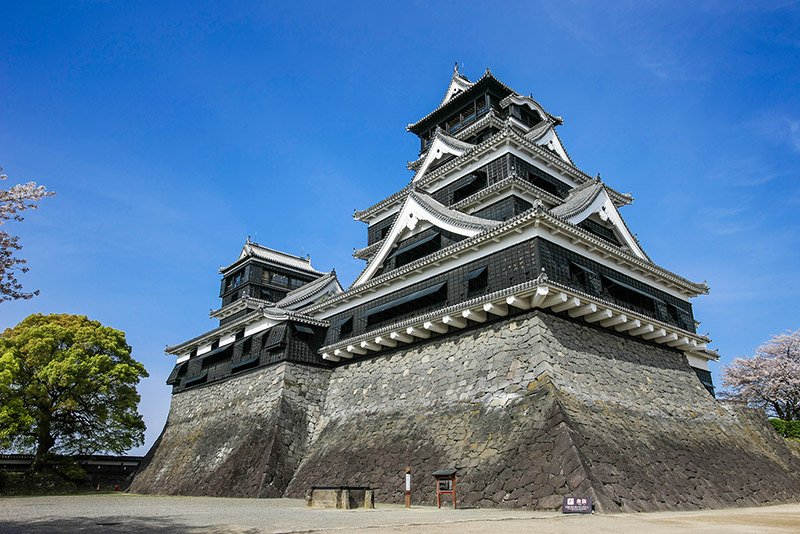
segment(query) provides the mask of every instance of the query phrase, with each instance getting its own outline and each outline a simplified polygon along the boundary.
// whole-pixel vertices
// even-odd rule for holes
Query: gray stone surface
[[[404,466],[410,465],[415,473],[414,503],[433,503],[432,470],[445,467],[460,467],[459,500],[462,506],[558,507],[565,493],[593,496],[599,510],[634,511],[749,505],[800,499],[799,460],[759,416],[727,410],[707,393],[681,353],[606,332],[538,311],[455,337],[341,367],[332,374],[316,440],[289,486],[287,496],[300,495],[306,486],[331,483],[374,486],[381,500],[402,503]]]
[[[129,491],[143,493],[255,497],[278,497],[282,495],[297,465],[305,453],[309,438],[314,432],[330,370],[287,363],[281,363],[222,382],[190,390],[174,395],[165,429],[150,452]]]
[[[330,371],[284,363],[231,380],[175,395],[165,431],[133,484],[132,491],[218,495],[303,497],[312,486],[370,486],[380,502],[403,502],[405,466],[412,466],[414,503],[435,503],[432,470],[459,467],[459,506],[555,509],[565,494],[591,495],[600,511],[637,511],[740,506],[800,500],[800,455],[775,434],[761,415],[719,404],[705,390],[681,353],[536,311],[464,333],[352,363]]]

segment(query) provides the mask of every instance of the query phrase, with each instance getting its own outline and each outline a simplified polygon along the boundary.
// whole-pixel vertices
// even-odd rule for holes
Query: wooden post
[[[409,509],[411,506],[411,470],[410,466],[407,466],[405,472],[405,508]]]

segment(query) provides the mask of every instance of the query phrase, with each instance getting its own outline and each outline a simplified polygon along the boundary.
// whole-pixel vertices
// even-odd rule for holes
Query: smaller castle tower
[[[248,238],[235,262],[219,269],[222,276],[219,295],[222,301],[221,308],[210,311],[210,317],[219,320],[219,326],[183,343],[166,348],[167,353],[178,356],[177,363],[168,380],[174,393],[199,385],[223,379],[250,369],[283,361],[317,363],[319,359],[316,351],[324,335],[327,323],[295,312],[295,310],[342,292],[335,271],[323,272],[314,269],[309,258],[304,258],[269,248],[253,242]]]

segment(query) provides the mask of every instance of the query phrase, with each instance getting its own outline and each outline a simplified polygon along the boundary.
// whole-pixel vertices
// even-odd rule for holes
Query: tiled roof
[[[310,258],[305,258],[293,255],[266,247],[257,243],[248,240],[243,247],[239,257],[236,262],[226,267],[221,268],[219,272],[225,272],[237,265],[244,259],[250,257],[254,257],[285,266],[306,272],[320,275],[325,273],[318,271],[312,267]]]
[[[569,193],[563,203],[555,207],[550,211],[553,215],[567,219],[586,209],[597,197],[603,191],[604,185],[598,181],[592,181],[573,188]]]
[[[458,69],[458,65],[456,62],[451,81],[439,105],[439,108],[445,104],[460,93],[466,90],[474,84],[465,76],[460,73]],[[451,93],[451,89],[455,86],[456,90]]]
[[[165,347],[165,352],[169,354],[176,354],[190,350],[195,347],[211,341],[226,334],[230,334],[240,329],[241,327],[254,322],[264,317],[270,318],[280,321],[287,320],[291,320],[315,326],[329,326],[329,322],[324,320],[311,317],[302,313],[275,307],[264,306],[257,309],[230,323],[220,326],[184,342],[171,346]]]
[[[414,123],[407,126],[407,131],[412,131],[441,110],[457,102],[466,100],[467,96],[475,93],[479,89],[488,83],[494,82],[504,89],[511,93],[515,93],[515,91],[495,78],[487,67],[484,74],[471,86],[465,90],[459,93],[449,100],[444,101],[432,111],[424,117]]]
[[[426,208],[438,214],[441,218],[454,225],[473,230],[481,231],[494,228],[502,224],[502,222],[473,216],[447,207],[426,194],[419,192],[412,192],[411,195],[417,202]]]
[[[374,243],[365,247],[354,250],[353,255],[354,258],[368,260],[379,250],[383,240],[382,238],[381,240]]]
[[[276,303],[276,307],[280,308],[284,308],[296,303],[300,302],[317,294],[326,288],[331,281],[335,281],[338,286],[338,281],[335,271],[331,271],[311,282],[289,292],[286,297]],[[343,291],[339,284],[337,294]]]
[[[305,310],[307,314],[352,298],[356,295],[397,278],[419,270],[428,265],[440,262],[455,252],[474,247],[479,244],[499,237],[503,234],[508,233],[523,225],[533,224],[537,220],[550,226],[566,230],[596,249],[604,250],[620,259],[621,262],[651,273],[682,291],[696,295],[708,293],[708,286],[704,283],[693,282],[647,260],[639,258],[630,252],[619,248],[597,237],[585,230],[564,220],[560,217],[556,217],[543,208],[541,204],[535,204],[534,207],[504,222],[492,230],[481,232],[473,237],[457,242],[434,253],[414,261],[404,266],[382,274],[358,286],[353,285],[344,292],[323,303],[316,304]]]
[[[525,147],[531,148],[535,153],[551,163],[580,184],[591,183],[594,179],[571,163],[564,160],[556,153],[546,147],[540,145],[519,133],[517,129],[507,123],[502,130],[458,157],[429,172],[417,182],[407,184],[404,188],[363,210],[357,210],[353,215],[354,219],[363,221],[381,210],[391,207],[403,200],[410,191],[419,189],[438,178],[446,175],[467,159],[478,157],[484,152],[489,151],[496,145],[505,141],[510,138],[515,140]],[[607,186],[608,193],[618,205],[630,204],[634,198],[628,194],[621,193]]]

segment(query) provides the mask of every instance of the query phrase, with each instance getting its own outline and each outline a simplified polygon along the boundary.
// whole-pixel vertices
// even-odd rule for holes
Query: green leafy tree
[[[0,335],[0,447],[35,451],[33,468],[38,471],[44,468],[51,453],[72,454],[89,454],[101,451],[120,453],[143,443],[145,425],[137,407],[140,397],[135,387],[142,378],[148,376],[144,366],[131,357],[131,347],[127,344],[124,333],[79,315],[57,314],[47,315],[33,314]]]

